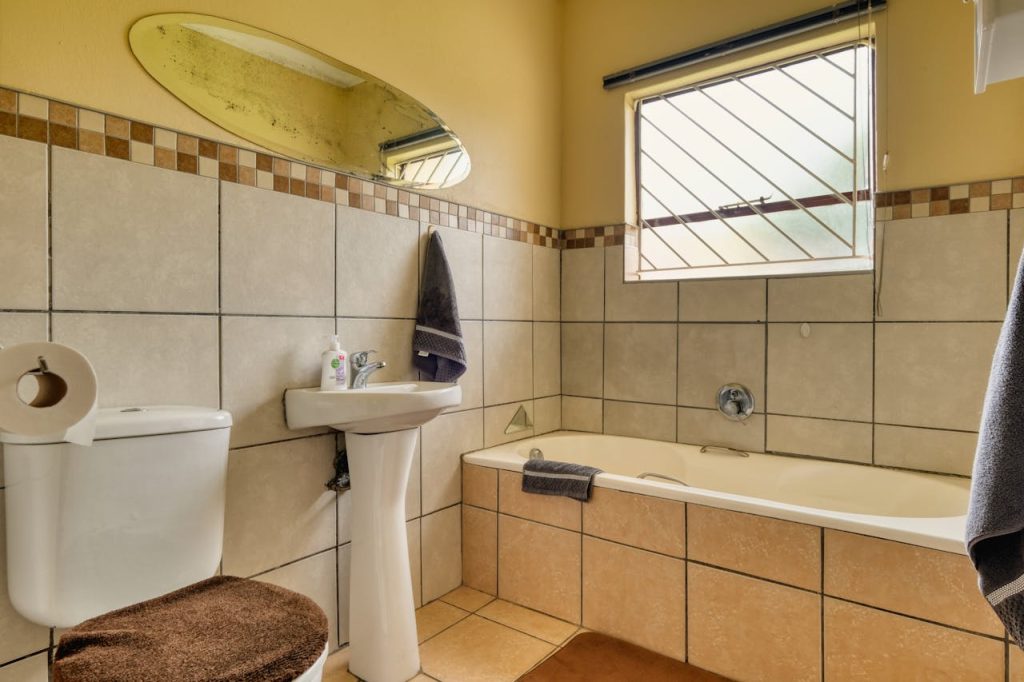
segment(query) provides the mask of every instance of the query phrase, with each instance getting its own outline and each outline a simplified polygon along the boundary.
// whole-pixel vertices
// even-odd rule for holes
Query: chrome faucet
[[[362,389],[366,388],[368,379],[372,373],[387,366],[385,361],[372,362],[368,362],[369,354],[378,352],[375,350],[366,350],[352,354],[351,359],[353,374],[352,389]]]

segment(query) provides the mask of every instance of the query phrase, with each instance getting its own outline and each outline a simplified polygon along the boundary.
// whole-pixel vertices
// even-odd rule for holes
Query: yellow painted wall
[[[471,176],[460,186],[433,194],[462,203],[557,227],[560,203],[560,8],[557,0],[388,0],[216,0],[0,0],[0,84],[225,141],[238,141],[188,108],[150,78],[131,55],[126,31],[139,17],[160,12],[204,12],[257,26],[300,42],[392,83],[436,111],[464,141],[474,163]]]
[[[711,3],[701,0],[564,0],[562,119],[563,123],[562,228],[635,222],[630,182],[632,150],[630,146],[629,85],[612,91],[603,91],[601,79],[604,75],[793,17],[829,5],[825,0],[721,0]],[[973,95],[973,5],[956,0],[889,0],[889,8],[875,16],[879,44],[878,67],[878,149],[890,155],[889,171],[878,177],[879,190],[902,189],[1024,174],[1024,79],[993,85],[982,95]],[[678,80],[679,73],[663,77],[661,81]],[[642,81],[633,88],[649,87],[653,81]],[[713,68],[711,61],[690,71]]]

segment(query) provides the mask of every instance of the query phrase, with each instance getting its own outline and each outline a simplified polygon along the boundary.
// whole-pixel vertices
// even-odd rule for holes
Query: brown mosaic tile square
[[[188,173],[197,174],[198,172],[198,159],[197,155],[185,153],[180,150],[182,136],[179,135],[179,150],[177,154],[177,170]],[[196,137],[191,139],[195,141]]]
[[[51,123],[55,123],[67,127],[77,127],[77,108],[63,103],[51,101],[49,103],[48,119]]]
[[[15,113],[17,112],[17,94],[13,91],[1,88],[0,89],[0,112]]]
[[[970,209],[970,203],[969,199],[956,199],[950,201],[950,214],[955,214],[968,213]]]
[[[221,144],[219,150],[221,163],[226,163],[234,165],[237,165],[238,159],[237,147],[229,145]]]
[[[101,133],[83,129],[79,129],[78,134],[78,149],[89,153],[100,154],[105,154],[105,136]]]
[[[349,178],[341,173],[337,173],[335,177],[335,188],[338,190],[348,191],[349,183]]]
[[[305,170],[305,182],[310,183],[320,184],[321,178],[321,170],[318,168],[307,166]]]
[[[18,137],[34,141],[43,142],[47,142],[47,123],[45,120],[18,115]]]
[[[932,200],[929,205],[929,215],[934,216],[947,215],[950,211],[950,202],[947,200]]]
[[[288,193],[290,188],[289,179],[287,176],[276,174],[273,176],[274,180],[273,186],[274,190],[279,192]]]
[[[935,187],[930,189],[930,201],[945,201],[949,200],[949,189],[948,185],[943,187]]]
[[[991,191],[991,182],[978,182],[976,183],[971,183],[969,187],[969,198],[985,197],[990,195]]]
[[[354,207],[361,207],[361,195],[356,192],[349,191],[348,201],[348,205]]]
[[[132,121],[130,128],[130,134],[131,140],[148,144],[154,144],[154,131],[153,126],[146,124]]]
[[[305,196],[305,182],[299,179],[291,178],[290,181],[290,194],[298,196]]]
[[[218,144],[212,140],[202,139],[198,139],[198,155],[205,158],[216,159],[218,158]]]
[[[929,202],[931,193],[929,189],[918,189],[911,191],[911,204]]]
[[[177,153],[173,150],[159,147],[155,147],[154,152],[154,165],[161,168],[176,170],[177,165]],[[86,131],[80,133],[84,135]]]
[[[373,196],[376,198],[386,198],[386,187],[382,185],[378,184],[373,184]]]
[[[105,116],[105,133],[108,138],[111,137],[127,140],[130,136],[130,124],[129,120],[113,116],[109,114]]]
[[[429,210],[430,204],[430,198],[423,195],[418,195],[418,205],[420,208],[424,208]]]
[[[229,163],[221,162],[219,165],[219,179],[230,182],[236,182],[238,178],[237,166]]]
[[[336,192],[336,188],[328,185],[320,185],[320,198],[321,200],[333,203],[335,200]]]
[[[1024,177],[1020,177],[1012,179],[1012,193],[1020,193],[1024,192]]]
[[[0,111],[0,135],[12,136],[16,136],[17,124],[17,119],[16,114],[4,111]]]
[[[51,144],[62,147],[73,149],[77,149],[77,129],[71,126],[61,125],[53,123],[52,118],[49,127],[49,137]]]
[[[892,199],[892,203],[895,207],[895,205],[907,204],[911,203],[911,195],[910,191],[898,191],[891,193]]]
[[[251,186],[255,186],[256,182],[256,170],[254,167],[240,166],[238,168],[238,182],[241,184]]]
[[[274,157],[273,160],[273,171],[274,175],[278,175],[290,177],[291,171],[290,163],[286,160]]]
[[[420,208],[413,206],[409,206],[409,217],[411,220],[418,221],[420,218]]]
[[[398,201],[386,201],[386,214],[393,216],[398,216]]]
[[[177,136],[177,152],[192,156],[198,156],[198,138],[193,136],[185,135],[179,133]]]
[[[374,211],[374,198],[372,194],[361,194],[360,196],[361,198],[360,207],[365,210]]]
[[[305,182],[305,195],[307,198],[318,199],[320,198],[320,185],[317,183]]]
[[[1008,209],[1012,207],[1012,194],[1005,193],[1003,194],[995,194],[991,196],[990,206],[990,210],[997,210]]]
[[[262,153],[256,153],[256,169],[268,172],[273,172],[273,157]]]
[[[907,219],[911,217],[911,208],[910,204],[900,204],[893,207],[893,220],[903,219]]]
[[[125,160],[129,160],[130,153],[129,140],[107,135],[105,139],[106,145],[106,156]]]

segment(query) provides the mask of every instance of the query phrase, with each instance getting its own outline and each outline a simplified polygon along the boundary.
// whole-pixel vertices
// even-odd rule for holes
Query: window
[[[858,42],[810,54],[643,99],[636,108],[638,217],[640,226],[639,279],[693,279],[860,271],[872,269],[873,227],[872,189],[874,149],[873,110],[873,55],[871,46]]]

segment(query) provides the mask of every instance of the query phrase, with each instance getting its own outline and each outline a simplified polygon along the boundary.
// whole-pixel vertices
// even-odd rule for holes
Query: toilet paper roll
[[[79,352],[67,346],[47,341],[14,345],[0,350],[0,431],[27,436],[52,436],[56,439],[83,445],[91,445],[95,432],[95,420],[98,396],[96,375],[90,362]],[[35,381],[37,389],[23,390],[19,395],[19,384]]]

